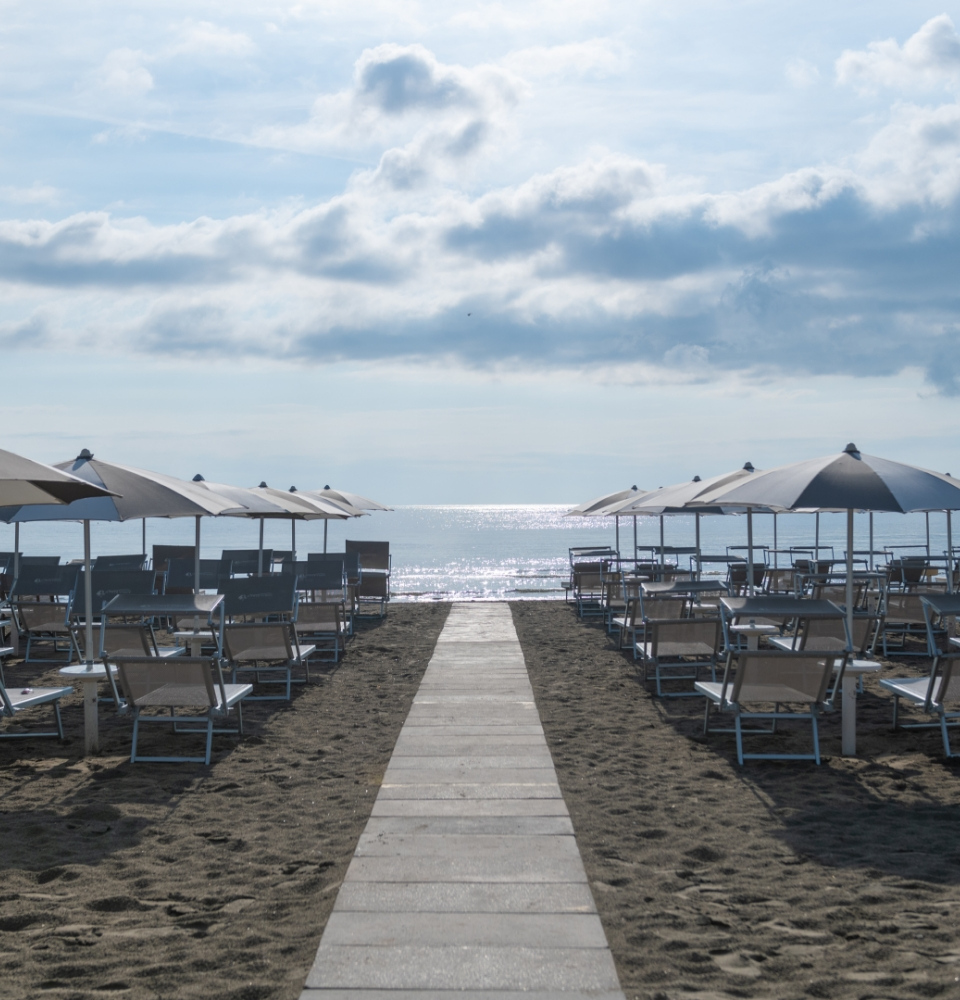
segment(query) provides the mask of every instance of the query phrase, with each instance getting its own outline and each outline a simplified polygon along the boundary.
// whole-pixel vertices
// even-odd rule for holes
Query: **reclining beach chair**
[[[194,593],[195,560],[175,557],[168,561],[165,573],[164,593],[181,595]],[[200,559],[200,581],[199,590],[217,593],[222,582],[231,578],[232,572],[232,564],[229,560],[219,559]]]
[[[927,634],[927,622],[923,602],[923,594],[915,590],[899,592],[892,592],[888,590],[883,598],[882,607],[883,623],[880,631],[884,658],[894,655],[901,656],[929,656],[926,640]],[[917,640],[923,640],[923,645],[917,645]]]
[[[818,714],[833,707],[827,694],[835,669],[836,655],[813,652],[742,651],[729,653],[722,681],[695,681],[695,691],[705,697],[704,733],[735,732],[739,765],[750,759],[813,760],[820,764]],[[743,753],[743,735],[776,734],[778,722],[787,720],[808,720],[811,724],[813,748],[811,754],[759,753]],[[710,728],[711,708],[734,715],[734,729]],[[744,729],[743,723],[770,721],[770,727]],[[841,651],[838,679],[842,680],[847,654]]]
[[[307,559],[308,563],[331,563],[335,566],[342,564],[345,582],[344,591],[344,601],[349,634],[353,635],[353,625],[354,617],[359,614],[359,606],[358,593],[362,577],[362,571],[360,565],[360,554],[356,552],[345,552],[341,553],[309,553]]]
[[[767,568],[764,579],[763,589],[766,593],[790,596],[797,596],[797,587],[796,572],[794,568]]]
[[[9,688],[0,678],[0,706],[4,719],[13,719],[26,710],[48,703],[53,708],[56,731],[39,731],[35,730],[11,731],[5,727],[0,732],[0,739],[7,739],[31,737],[46,737],[64,739],[59,700],[63,697],[73,693],[73,687],[23,687]]]
[[[122,596],[142,597],[154,594],[155,575],[152,570],[94,570],[91,575],[93,622],[94,634],[98,631],[104,606],[110,603],[115,597]],[[70,627],[74,637],[74,645],[79,661],[83,660],[82,650],[85,639],[85,618],[84,578],[82,571],[78,576],[69,615]]]
[[[699,695],[697,691],[663,691],[663,681],[697,681],[703,669],[709,669],[712,681],[716,681],[716,669],[722,641],[721,621],[717,618],[680,618],[671,620],[646,620],[642,641],[635,644],[643,666],[643,682],[647,682],[652,670],[657,697],[690,697]]]
[[[392,558],[389,551],[389,541],[367,541],[345,540],[345,552],[358,554],[361,570],[361,577],[357,592],[360,617],[384,617],[390,598],[390,581],[392,569]],[[364,610],[376,607],[376,611]]]
[[[290,700],[292,683],[309,683],[309,658],[315,651],[315,645],[300,645],[295,626],[298,604],[295,580],[291,575],[226,580],[221,589],[229,622],[224,626],[223,649],[235,682],[240,674],[252,674],[258,684],[284,684],[286,693],[279,695],[258,695],[252,700]],[[303,678],[293,679],[293,668],[303,668]]]
[[[132,554],[100,555],[94,560],[92,568],[95,571],[109,571],[113,570],[124,571],[137,571],[145,569],[146,555],[139,554]]]
[[[231,575],[235,577],[260,575],[261,569],[261,554],[259,549],[248,549],[228,550],[224,549],[221,555],[221,561],[231,563]],[[262,554],[262,574],[267,575],[271,573],[273,558],[273,549],[263,549]]]
[[[894,697],[893,718],[894,729],[940,728],[945,756],[950,757],[959,756],[951,751],[950,730],[960,724],[960,670],[957,665],[960,658],[960,646],[958,642],[956,620],[960,612],[960,594],[931,595],[922,597],[925,616],[928,653],[932,661],[928,676],[879,680],[880,686],[890,692]],[[902,724],[899,718],[899,705],[901,699],[938,718],[937,722]]]
[[[108,665],[115,667],[120,690],[133,721],[131,762],[210,762],[214,732],[242,734],[242,700],[251,694],[251,684],[225,684],[220,659],[183,657],[164,660],[153,656],[138,657],[119,656],[110,660]],[[204,757],[137,755],[140,725],[149,723],[172,725],[177,733],[206,733],[206,744]],[[235,707],[237,714],[237,726],[229,728],[218,727]]]
[[[79,654],[70,625],[71,602],[78,585],[79,566],[33,565],[22,567],[11,589],[11,605],[20,635],[26,637],[25,661],[33,661],[32,651],[36,643],[50,643],[55,654],[67,651],[66,662],[70,662],[74,653]]]

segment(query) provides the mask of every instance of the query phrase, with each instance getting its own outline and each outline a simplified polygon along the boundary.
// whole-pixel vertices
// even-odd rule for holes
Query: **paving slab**
[[[322,938],[301,1000],[490,1000],[623,1000],[611,955],[596,910],[538,713],[507,604],[454,604],[405,723]]]

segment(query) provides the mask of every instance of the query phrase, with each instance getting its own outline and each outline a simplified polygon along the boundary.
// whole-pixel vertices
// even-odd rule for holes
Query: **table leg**
[[[759,648],[759,635],[755,634],[748,634],[747,639],[747,647],[748,651],[757,651]]]
[[[90,755],[96,753],[99,749],[98,685],[97,680],[83,680],[82,685],[84,708],[84,755]]]
[[[190,656],[196,658],[202,656],[202,640],[198,638],[190,640]]]
[[[842,682],[841,720],[842,730],[842,756],[856,756],[856,716],[857,694],[857,675],[845,671]]]

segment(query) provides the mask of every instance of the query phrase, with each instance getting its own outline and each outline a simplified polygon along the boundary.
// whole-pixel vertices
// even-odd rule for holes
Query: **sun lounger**
[[[694,689],[705,697],[704,733],[719,732],[735,732],[738,760],[741,765],[748,759],[813,760],[820,764],[818,728],[817,720],[820,713],[833,707],[827,694],[834,671],[835,655],[812,652],[778,652],[743,650],[728,654],[723,681],[696,681]],[[811,723],[813,747],[811,754],[759,753],[744,753],[743,735],[775,734],[778,722],[786,720],[807,720]],[[710,728],[711,709],[721,712],[731,712],[734,716],[734,729]],[[771,722],[770,727],[744,729],[743,722]],[[841,651],[838,677],[842,677],[847,654]]]
[[[359,614],[363,617],[384,617],[390,598],[390,580],[392,569],[392,558],[389,551],[389,541],[369,541],[345,540],[345,552],[358,554],[361,568],[361,576],[357,591]],[[365,610],[376,607],[375,611]]]
[[[294,625],[298,639],[314,644],[316,657],[337,663],[345,647],[346,639],[349,633],[343,600],[339,601],[298,602],[297,617]]]
[[[9,689],[0,679],[0,702],[2,702],[2,714],[5,719],[14,719],[23,712],[47,703],[53,708],[56,731],[39,731],[35,730],[11,731],[5,727],[0,732],[0,739],[6,739],[32,737],[46,737],[64,739],[59,700],[66,695],[73,694],[73,687],[26,687]]]
[[[931,595],[921,597],[925,620],[928,655],[932,658],[928,676],[905,678],[887,678],[879,680],[880,686],[891,693],[894,699],[893,716],[894,729],[940,728],[945,755],[949,757],[959,756],[951,751],[950,730],[960,724],[960,670],[956,667],[960,659],[960,649],[956,637],[956,620],[960,613],[960,595]],[[939,718],[933,723],[901,723],[899,716],[899,707],[901,699]]]
[[[116,669],[119,686],[133,720],[131,762],[195,762],[210,763],[213,733],[222,732],[242,734],[242,700],[250,695],[253,686],[249,684],[224,683],[221,662],[217,659],[185,657],[170,659],[161,659],[152,656],[138,657],[119,656],[109,661]],[[149,723],[172,725],[177,733],[198,733],[206,735],[205,753],[203,757],[138,755],[138,743],[141,725]],[[236,728],[217,728],[235,708],[237,713]]]
[[[94,571],[127,570],[143,570],[146,562],[146,556],[142,554],[119,554],[115,555],[101,555],[96,558],[92,567]]]
[[[663,691],[663,682],[698,680],[703,669],[709,669],[712,680],[716,681],[716,669],[722,641],[722,631],[719,619],[694,618],[680,618],[671,620],[646,621],[642,641],[636,642],[636,649],[643,666],[643,682],[647,682],[652,671],[657,697],[689,697],[698,695],[697,691]]]
[[[11,604],[19,634],[26,637],[24,661],[32,661],[33,646],[37,643],[50,643],[55,654],[67,651],[66,663],[70,661],[75,653],[80,655],[70,625],[71,602],[77,587],[79,567],[75,566],[44,565],[22,566],[11,590]]]

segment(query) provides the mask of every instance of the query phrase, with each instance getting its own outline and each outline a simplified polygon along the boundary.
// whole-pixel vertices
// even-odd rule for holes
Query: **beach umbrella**
[[[700,530],[699,515],[704,514],[721,514],[746,512],[748,516],[748,588],[752,590],[752,568],[753,558],[752,535],[752,510],[743,506],[711,504],[704,500],[715,492],[741,482],[757,472],[749,461],[740,469],[704,479],[696,475],[692,480],[653,490],[634,500],[617,504],[610,512],[616,511],[622,515],[657,515],[660,519],[661,563],[664,556],[663,516],[683,513],[695,515],[696,547],[699,555],[700,545]]]
[[[946,475],[903,463],[863,454],[851,442],[841,453],[779,467],[755,474],[749,480],[713,493],[710,498],[715,503],[759,506],[786,511],[810,510],[847,512],[846,575],[846,610],[851,637],[853,622],[853,568],[854,512],[858,510],[906,513],[919,511],[960,509],[960,482]]]
[[[344,503],[354,508],[365,512],[378,511],[392,511],[393,509],[385,506],[371,499],[355,494],[333,489],[327,484],[322,490],[314,491],[304,491],[307,496],[327,499],[339,503]],[[327,552],[328,523],[324,522],[324,537],[323,552]]]
[[[80,499],[111,496],[111,492],[52,466],[37,462],[0,448],[0,507],[27,505],[64,505]],[[15,525],[14,577],[19,573],[19,523]]]
[[[607,509],[617,504],[630,501],[648,492],[639,490],[634,484],[631,488],[600,496],[577,506],[566,512],[563,516],[603,516],[607,513]],[[616,549],[619,554],[619,515],[615,515]],[[634,556],[636,544],[636,520],[634,526]]]
[[[85,615],[86,622],[85,643],[86,663],[93,663],[92,596],[90,554],[90,524],[91,520],[120,521],[150,517],[173,517],[192,516],[196,518],[196,587],[199,583],[200,519],[206,515],[216,515],[237,508],[233,502],[175,477],[127,466],[96,460],[88,449],[83,449],[75,460],[56,464],[55,468],[110,493],[55,506],[35,504],[7,507],[0,511],[0,518],[10,523],[37,521],[82,521],[84,537]]]

